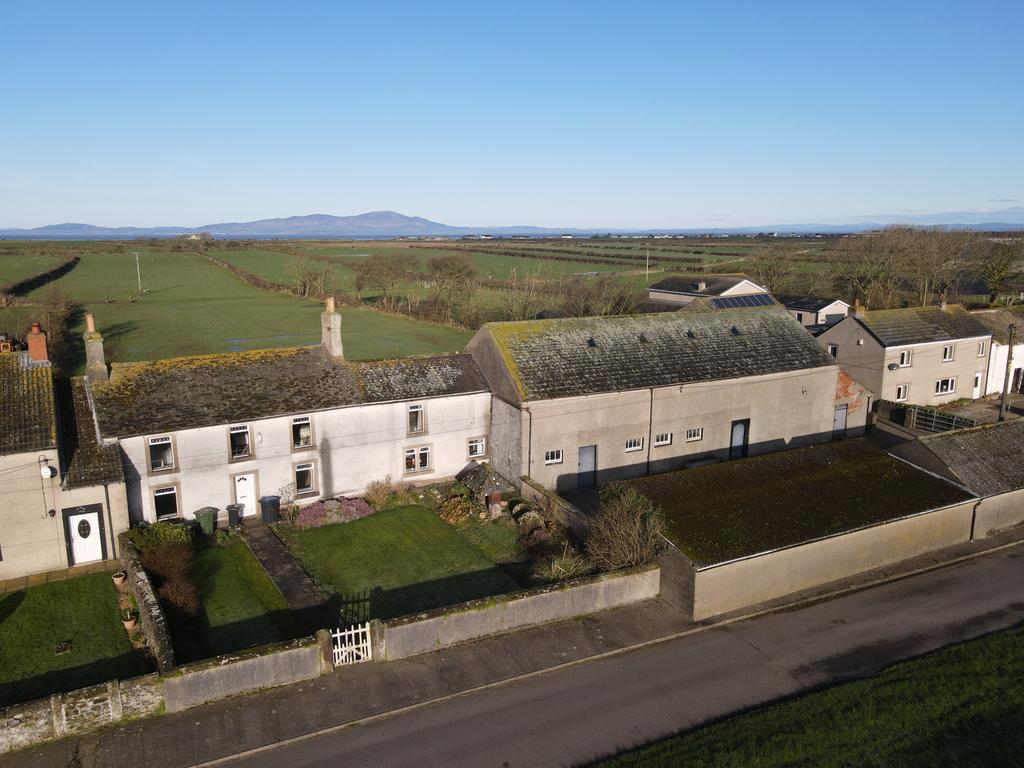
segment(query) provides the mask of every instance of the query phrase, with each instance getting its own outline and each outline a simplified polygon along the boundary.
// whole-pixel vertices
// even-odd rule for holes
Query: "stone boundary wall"
[[[861,529],[735,561],[696,569],[693,588],[693,619],[697,621],[750,606],[970,540],[971,530],[977,499],[967,501]]]
[[[533,504],[541,504],[550,503],[559,510],[565,517],[566,524],[570,527],[574,534],[581,536],[585,534],[587,527],[586,516],[570,502],[557,494],[545,488],[528,476],[524,475],[520,478],[521,484],[521,495],[524,500]]]
[[[158,669],[163,675],[174,669],[176,661],[172,642],[164,613],[156,595],[149,577],[142,565],[137,551],[125,531],[118,536],[121,552],[122,563],[127,575],[127,582],[135,598],[139,611],[139,623],[149,649],[156,661]]]
[[[88,733],[106,727],[144,717],[177,711],[236,695],[316,678],[333,669],[330,659],[331,638],[325,629],[315,635],[288,642],[259,647],[183,666],[165,675],[156,673],[120,681],[115,680],[25,703],[0,709],[0,755],[58,738]]]
[[[569,619],[657,597],[660,589],[660,569],[656,564],[586,577],[566,582],[468,602],[429,612],[382,622],[371,621],[371,633],[374,659],[390,661],[445,648],[464,642],[549,622]]]

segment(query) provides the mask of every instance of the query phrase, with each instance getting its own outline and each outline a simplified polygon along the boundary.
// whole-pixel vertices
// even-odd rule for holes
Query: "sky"
[[[1024,205],[1024,2],[767,2],[264,3],[57,3],[36,0],[0,4],[0,228],[78,221],[107,226],[189,226],[311,213],[349,215],[383,208],[465,226],[525,225],[625,228],[714,227],[803,222],[846,222],[877,215],[994,210]]]

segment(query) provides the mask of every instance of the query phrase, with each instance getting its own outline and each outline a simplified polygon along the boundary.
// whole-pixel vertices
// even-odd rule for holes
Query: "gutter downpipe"
[[[650,395],[649,418],[649,427],[647,439],[646,464],[646,474],[648,477],[651,473],[651,456],[653,432],[653,386],[649,390]]]
[[[978,509],[984,499],[979,499],[973,506],[972,511],[972,515],[969,539],[969,543],[975,541],[975,528]]]
[[[532,412],[529,408],[523,407],[528,416],[528,435],[527,458],[527,466],[526,475],[532,478]]]

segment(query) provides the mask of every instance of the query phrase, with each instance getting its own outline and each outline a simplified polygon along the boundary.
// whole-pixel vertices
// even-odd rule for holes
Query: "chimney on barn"
[[[341,316],[336,310],[334,296],[329,296],[325,303],[325,309],[321,316],[322,337],[321,342],[332,357],[343,357],[343,350],[341,336]]]
[[[42,331],[38,321],[33,321],[26,338],[27,347],[30,360],[35,362],[40,361],[48,361],[48,355],[46,333]]]
[[[860,298],[855,298],[854,305],[854,313],[856,317],[863,318],[866,313],[866,309],[860,302]]]
[[[698,291],[702,292],[706,290],[707,286],[706,280],[704,278],[700,278],[697,285]]]
[[[105,358],[103,339],[102,335],[96,330],[95,320],[92,313],[85,314],[86,330],[83,335],[86,355],[86,375],[90,382],[106,382],[109,376]]]

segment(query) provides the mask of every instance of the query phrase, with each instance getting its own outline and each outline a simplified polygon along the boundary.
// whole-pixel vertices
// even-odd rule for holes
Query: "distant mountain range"
[[[994,211],[975,211],[871,217],[873,221],[828,224],[822,223],[783,224],[737,227],[622,230],[612,229],[551,228],[527,226],[460,227],[388,211],[379,211],[350,216],[319,214],[253,221],[211,224],[198,227],[105,227],[79,223],[57,224],[28,229],[0,229],[0,238],[59,239],[130,239],[142,237],[169,237],[205,233],[221,238],[336,238],[343,239],[481,235],[547,237],[562,235],[586,236],[605,233],[624,234],[666,234],[670,235],[779,233],[789,234],[857,232],[897,223],[964,228],[991,231],[1024,230],[1024,205]]]

